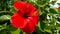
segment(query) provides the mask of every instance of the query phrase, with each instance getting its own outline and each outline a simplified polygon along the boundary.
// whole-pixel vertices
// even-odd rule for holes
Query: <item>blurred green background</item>
[[[53,5],[51,8],[50,4],[54,5],[55,4],[57,0],[51,1],[50,3],[50,0],[0,0],[0,34],[24,34],[26,33],[21,30],[16,28],[15,28],[11,25],[10,20],[11,16],[17,11],[13,6],[13,3],[16,1],[22,1],[31,2],[40,12],[39,16],[40,18],[40,19],[35,31],[30,34],[60,34],[60,10],[58,10],[58,9],[53,7]],[[59,6],[59,3],[58,4]]]

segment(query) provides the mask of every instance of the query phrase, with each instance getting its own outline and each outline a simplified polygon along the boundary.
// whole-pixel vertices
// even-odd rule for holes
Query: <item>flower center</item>
[[[24,18],[28,18],[29,17],[28,13],[25,13],[24,16]]]

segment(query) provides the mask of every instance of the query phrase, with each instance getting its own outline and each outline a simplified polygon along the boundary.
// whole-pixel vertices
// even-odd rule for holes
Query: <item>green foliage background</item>
[[[13,7],[13,3],[16,1],[22,1],[31,2],[40,12],[39,16],[40,18],[40,19],[35,31],[30,34],[60,34],[60,10],[59,12],[57,8],[50,8],[50,5],[48,4],[53,4],[58,0],[56,0],[52,2],[48,2],[51,0],[0,0],[0,34],[24,34],[26,33],[21,30],[16,28],[15,28],[11,25],[10,20],[11,17],[14,13],[15,11],[16,13],[16,9]]]

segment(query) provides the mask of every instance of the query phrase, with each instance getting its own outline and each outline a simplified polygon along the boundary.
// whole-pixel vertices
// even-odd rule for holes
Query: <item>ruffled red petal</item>
[[[14,27],[18,28],[22,28],[26,26],[27,22],[26,23],[25,18],[21,17],[19,13],[18,12],[14,14],[11,18],[11,22]]]
[[[33,32],[34,31],[36,26],[34,24],[32,20],[28,19],[25,21],[27,21],[27,25],[23,28],[21,29],[25,32]]]
[[[31,3],[29,3],[27,9],[28,7],[27,11],[31,13],[28,15],[32,16],[32,13],[34,13],[36,9]]]
[[[30,21],[31,19],[35,25],[35,27],[38,23],[39,17],[37,16],[33,16],[29,17]]]
[[[32,10],[34,12],[36,8],[30,3],[28,3],[27,7],[31,13]]]
[[[26,10],[27,8],[27,3],[25,2],[15,2],[14,5],[14,7],[18,9],[23,15]]]
[[[22,14],[26,13],[30,13],[27,15],[31,16],[32,13],[35,12],[36,8],[30,3],[24,2],[15,2],[14,5],[14,7],[18,9]]]

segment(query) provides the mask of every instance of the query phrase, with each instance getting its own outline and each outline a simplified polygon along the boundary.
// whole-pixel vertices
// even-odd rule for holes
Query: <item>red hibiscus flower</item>
[[[58,8],[59,12],[60,10],[60,5]]]
[[[39,16],[38,18],[39,11],[37,11],[35,7],[30,3],[24,2],[15,2],[14,5],[15,8],[19,10],[11,17],[11,22],[14,27],[22,29],[24,32],[33,32],[35,30],[36,26],[38,23]]]

